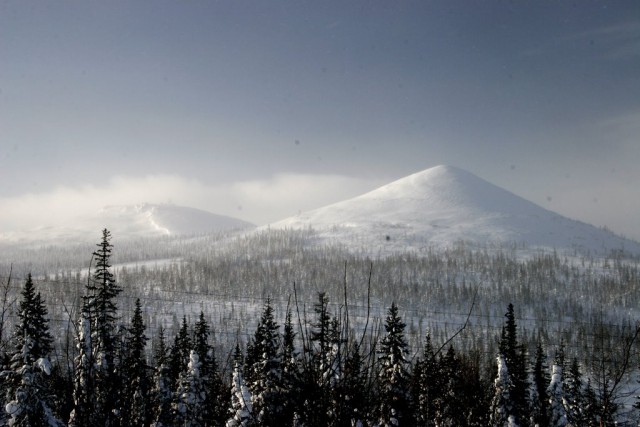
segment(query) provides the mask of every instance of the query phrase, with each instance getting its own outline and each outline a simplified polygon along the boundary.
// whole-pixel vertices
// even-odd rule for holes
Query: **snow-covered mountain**
[[[372,253],[450,246],[460,240],[482,246],[498,244],[523,244],[530,248],[541,247],[605,253],[614,250],[621,249],[640,255],[640,244],[591,225],[567,218],[539,206],[461,169],[450,166],[437,166],[395,181],[358,197],[297,215],[269,225],[270,229],[298,229],[311,228],[319,232],[320,240],[327,242],[334,242],[355,248],[363,248]]]
[[[61,226],[41,227],[37,229],[0,233],[0,243],[26,243],[30,242],[45,243],[93,242],[103,228],[109,229],[114,237],[121,238],[188,235],[254,228],[253,224],[238,219],[193,208],[168,204],[144,204],[105,207],[95,214],[74,219],[72,223]]]

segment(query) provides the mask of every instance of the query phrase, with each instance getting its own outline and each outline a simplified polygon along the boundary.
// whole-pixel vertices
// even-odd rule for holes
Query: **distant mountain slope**
[[[617,236],[605,230],[556,214],[490,183],[468,172],[452,166],[437,166],[398,180],[358,197],[297,215],[269,225],[271,229],[291,229],[312,228],[318,231],[323,240],[336,242],[353,247],[368,247],[368,251],[396,251],[408,248],[442,247],[463,240],[477,245],[516,243],[534,247],[569,249],[602,253],[619,248],[640,255],[640,244]]]
[[[71,224],[64,226],[46,227],[30,230],[0,234],[0,243],[26,243],[30,242],[47,243],[90,242],[96,239],[101,229],[106,227],[111,231],[113,236],[119,239],[137,237],[148,237],[168,235],[188,235],[253,228],[253,224],[234,218],[216,214],[193,208],[168,204],[148,204],[118,206],[108,206],[91,216],[78,218]]]
[[[149,230],[166,235],[183,235],[251,228],[255,226],[251,223],[231,217],[216,214],[206,211],[189,207],[179,206],[168,204],[141,204],[125,206],[108,206],[103,209],[100,216],[107,222],[111,222],[114,227],[125,227],[134,233],[139,226],[139,232],[145,233]]]

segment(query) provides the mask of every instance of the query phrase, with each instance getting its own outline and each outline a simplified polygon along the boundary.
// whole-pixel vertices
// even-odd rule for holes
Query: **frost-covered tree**
[[[490,427],[505,427],[513,425],[516,419],[512,416],[513,409],[513,403],[510,394],[512,387],[508,369],[504,357],[501,353],[497,358],[497,375],[494,384],[494,396],[491,404]]]
[[[232,378],[231,397],[231,406],[230,410],[231,416],[226,423],[226,427],[249,427],[255,425],[255,420],[252,413],[251,393],[245,383],[243,376],[243,366],[242,354],[237,343],[234,355],[234,366]]]
[[[172,382],[170,376],[170,369],[163,329],[161,327],[158,334],[158,343],[155,358],[156,365],[151,393],[151,397],[153,409],[152,412],[152,427],[167,427],[172,425],[172,413],[171,409],[172,399]]]
[[[252,405],[257,421],[263,425],[280,425],[284,423],[282,418],[284,405],[282,387],[282,363],[280,351],[280,344],[279,325],[275,322],[273,308],[269,299],[267,299],[253,339],[253,344],[258,357],[251,368],[253,372],[253,383],[249,385],[252,393]]]
[[[173,411],[173,421],[175,425],[187,427],[204,427],[207,420],[204,419],[205,390],[203,381],[200,372],[201,365],[197,351],[191,350],[187,370],[180,375],[179,381],[174,403],[172,407]]]
[[[385,321],[385,336],[381,339],[378,360],[380,365],[379,382],[379,396],[380,402],[378,418],[378,426],[398,426],[409,422],[410,418],[409,408],[410,396],[410,375],[408,369],[409,363],[407,359],[407,344],[404,334],[405,324],[400,318],[396,304],[392,303]]]
[[[50,403],[53,397],[46,378],[51,372],[52,368],[49,357],[51,349],[52,339],[48,328],[47,309],[39,293],[35,293],[35,289],[30,273],[22,293],[18,315],[19,322],[16,326],[12,342],[12,347],[9,370],[2,372],[7,392],[5,410],[8,415],[8,426],[45,426],[58,427],[64,424],[55,416]]]
[[[73,397],[73,408],[70,414],[69,427],[79,427],[90,425],[93,418],[93,409],[92,405],[95,400],[95,379],[93,353],[93,348],[91,338],[91,318],[88,312],[83,311],[81,315],[77,340],[77,346],[78,354],[75,359],[75,373],[73,381],[74,386]]]
[[[565,401],[563,389],[562,371],[562,367],[558,364],[554,362],[552,369],[551,381],[548,388],[550,417],[549,426],[554,427],[564,427],[568,425],[568,421],[565,406]]]

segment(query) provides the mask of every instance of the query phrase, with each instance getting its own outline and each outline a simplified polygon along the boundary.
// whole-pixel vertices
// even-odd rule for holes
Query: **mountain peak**
[[[580,249],[600,252],[622,248],[640,254],[640,244],[616,236],[603,230],[556,214],[455,166],[439,165],[402,178],[357,197],[295,216],[271,225],[270,228],[313,228],[331,240],[351,244],[354,240],[372,249],[392,246],[392,250],[402,250],[410,247],[449,246],[461,240],[480,245],[500,243],[515,243],[538,247]]]

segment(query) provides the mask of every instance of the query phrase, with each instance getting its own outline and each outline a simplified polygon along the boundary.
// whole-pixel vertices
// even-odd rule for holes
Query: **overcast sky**
[[[455,165],[558,213],[640,239],[640,2],[636,1],[324,1],[57,1],[3,0],[0,4],[0,232],[58,221],[106,205],[145,202],[168,202],[196,207],[262,224],[359,194],[395,179],[440,164]]]

